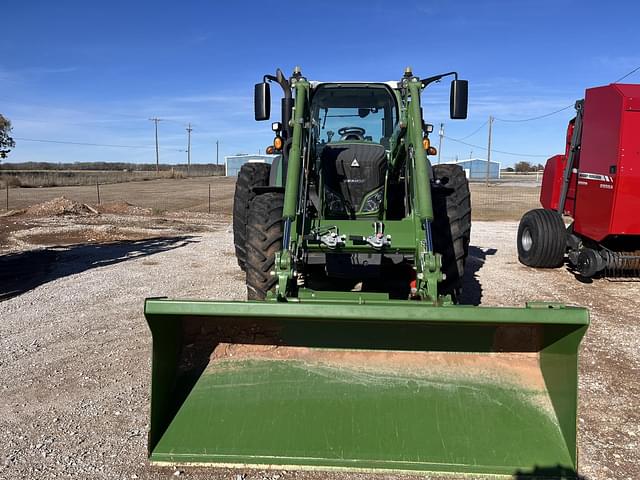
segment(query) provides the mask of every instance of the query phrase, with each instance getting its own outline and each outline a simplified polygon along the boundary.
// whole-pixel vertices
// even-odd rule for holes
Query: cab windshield
[[[314,132],[317,143],[330,143],[350,141],[357,141],[378,143],[387,146],[395,124],[396,112],[394,99],[392,94],[385,86],[354,86],[322,85],[317,88],[312,100],[311,107],[314,120]]]

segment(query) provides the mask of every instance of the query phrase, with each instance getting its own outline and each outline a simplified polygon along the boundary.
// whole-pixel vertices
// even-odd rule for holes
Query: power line
[[[79,114],[100,115],[105,115],[103,118],[106,119],[107,116],[114,116],[135,119],[141,121],[145,119],[144,115],[140,115],[114,112],[108,112],[105,114],[105,110],[87,110],[57,106],[49,104],[33,103],[29,102],[25,103],[20,103],[6,97],[0,97],[3,102],[12,103],[21,107],[27,106],[43,108],[53,110],[67,110],[71,113]]]
[[[509,119],[493,118],[496,120],[504,122],[517,123],[532,121],[548,117],[556,114],[573,107],[575,104],[571,104],[557,110],[541,115],[529,118],[521,119]],[[617,83],[635,73],[640,70],[640,65],[627,73],[621,77],[610,83]]]
[[[458,139],[459,140],[464,140],[478,133],[481,129],[485,127],[489,121],[490,120],[487,120],[479,127],[471,133],[463,137]]]
[[[513,152],[498,150],[492,148],[492,152],[500,153],[502,154],[515,156],[526,157],[534,157],[547,158],[551,155],[541,154],[532,154]],[[481,149],[487,149],[487,146],[478,145],[466,142],[446,136],[445,137],[449,140],[469,146]]]
[[[562,108],[545,114],[533,117],[522,119],[509,119],[493,118],[496,120],[503,122],[516,123],[527,122],[544,118],[551,116],[573,107],[574,103],[569,105]]]
[[[103,144],[83,142],[67,141],[54,140],[46,139],[38,139],[18,137],[13,137],[14,139],[22,141],[34,142],[45,143],[64,144],[84,146],[108,147],[119,148],[145,149],[154,148],[151,146],[128,145],[112,144]]]
[[[7,97],[0,97],[0,101],[12,103],[21,107],[26,106],[38,107],[53,110],[68,110],[69,113],[94,115],[98,116],[102,115],[102,120],[110,120],[106,117],[118,117],[129,118],[133,120],[144,121],[146,116],[143,114],[137,114],[117,112],[107,112],[103,110],[93,110],[77,109],[73,107],[56,106],[51,104],[33,103],[29,102],[23,103],[16,102],[16,101]],[[163,118],[163,121],[181,125],[185,125],[185,121],[168,118]],[[115,122],[118,120],[113,120],[111,121]]]
[[[626,74],[619,78],[613,82],[611,83],[617,83],[619,82],[625,78],[640,70],[640,66],[638,66]]]

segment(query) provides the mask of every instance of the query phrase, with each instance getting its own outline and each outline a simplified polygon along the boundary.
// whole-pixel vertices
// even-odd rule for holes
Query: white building
[[[280,155],[274,155],[242,154],[238,154],[240,155],[225,156],[225,176],[237,176],[239,171],[243,164],[250,162],[268,163],[270,164]]]
[[[471,159],[463,159],[456,161],[450,161],[442,162],[440,163],[452,164],[456,164],[461,166],[465,172],[466,176],[469,180],[485,180],[487,177],[487,159],[473,158]],[[496,180],[500,179],[500,162],[491,161],[489,165],[489,180]]]

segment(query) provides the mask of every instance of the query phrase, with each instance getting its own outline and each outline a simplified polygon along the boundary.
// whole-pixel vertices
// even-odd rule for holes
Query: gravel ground
[[[228,218],[210,224],[206,231],[119,243],[57,247],[55,260],[31,290],[0,303],[0,478],[27,478],[163,479],[174,478],[213,479],[368,478],[364,475],[309,473],[157,468],[146,464],[151,339],[141,310],[144,297],[161,296],[241,300],[245,294],[243,277],[234,257]],[[638,348],[640,326],[636,320],[640,305],[638,284],[597,280],[590,284],[578,282],[566,269],[543,271],[529,269],[518,264],[515,252],[516,222],[475,222],[464,301],[472,304],[522,306],[526,300],[547,300],[590,306],[593,320],[582,347],[580,362],[580,473],[589,479],[640,479],[640,386],[640,354]]]

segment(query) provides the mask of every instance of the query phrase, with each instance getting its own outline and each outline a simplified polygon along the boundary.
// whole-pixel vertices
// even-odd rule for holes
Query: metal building
[[[237,176],[239,171],[243,164],[250,162],[272,163],[274,159],[278,157],[278,155],[274,155],[242,154],[225,157],[225,176]]]
[[[442,163],[455,164],[460,165],[464,170],[466,175],[469,180],[485,180],[487,177],[487,159],[473,158],[471,159],[466,159],[455,161],[442,162]],[[496,180],[500,179],[500,162],[492,161],[489,164],[489,180]]]

